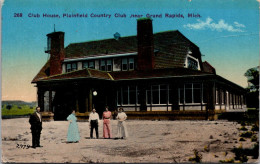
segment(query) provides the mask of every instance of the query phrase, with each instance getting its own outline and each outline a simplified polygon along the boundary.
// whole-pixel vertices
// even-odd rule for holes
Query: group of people
[[[42,117],[40,113],[40,107],[36,107],[36,112],[31,115],[29,121],[31,125],[32,139],[32,148],[41,147],[40,142],[40,136],[42,128]],[[76,123],[77,119],[75,115],[75,110],[73,110],[71,114],[67,117],[69,124],[67,136],[67,142],[72,143],[79,142],[80,138],[79,130],[77,122]],[[117,127],[117,135],[114,139],[124,139],[128,136],[125,124],[125,120],[127,119],[127,116],[124,111],[123,108],[119,108],[116,118],[118,120]],[[112,133],[111,124],[112,114],[108,109],[106,106],[105,110],[102,115],[103,125],[103,138],[106,139],[111,139],[112,137]],[[89,116],[89,120],[90,136],[91,140],[93,137],[93,131],[95,130],[97,140],[99,138],[99,134],[98,130],[99,124],[100,121],[99,116],[95,109],[93,109]]]

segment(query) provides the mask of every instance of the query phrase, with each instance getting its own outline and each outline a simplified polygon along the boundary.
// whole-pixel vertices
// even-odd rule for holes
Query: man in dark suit
[[[30,117],[29,122],[31,125],[32,141],[32,148],[41,147],[43,147],[40,144],[40,138],[42,127],[42,117],[40,113],[40,107],[36,107],[36,112],[33,113]]]

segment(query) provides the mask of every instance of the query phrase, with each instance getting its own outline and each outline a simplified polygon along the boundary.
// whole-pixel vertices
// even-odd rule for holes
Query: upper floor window
[[[129,57],[131,58],[122,58],[122,65],[121,63],[122,67],[121,70],[124,71],[130,70],[134,70],[135,66],[134,62],[135,62],[133,57]]]
[[[105,71],[106,71],[106,64],[105,60],[101,60],[100,66],[100,70]]]
[[[109,59],[107,61],[107,71],[112,71],[112,61],[113,60]]]
[[[94,69],[95,68],[94,61],[92,60],[88,61],[84,61],[82,64],[82,68],[84,69],[86,68],[90,68]]]
[[[122,71],[124,71],[128,70],[128,63],[127,58],[123,58],[122,61]]]
[[[129,58],[129,70],[134,70],[134,58]]]
[[[112,60],[110,59],[106,59],[108,60],[101,59],[100,62],[100,70],[105,71],[112,71]]]
[[[66,66],[66,72],[69,72],[77,70],[77,63],[67,63]]]
[[[188,58],[188,68],[195,69],[193,70],[198,70],[198,62],[195,60],[189,57]]]

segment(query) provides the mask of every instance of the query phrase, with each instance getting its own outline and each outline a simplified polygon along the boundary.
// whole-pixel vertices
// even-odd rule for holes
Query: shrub
[[[239,140],[240,141],[247,141],[245,139],[241,137]]]
[[[259,127],[255,124],[254,124],[251,129],[251,131],[259,131]]]
[[[249,131],[243,133],[242,134],[241,132],[240,137],[244,137],[249,138],[253,135],[253,132]]]
[[[251,138],[252,143],[253,142],[256,142],[257,140],[257,136],[255,135],[254,134]]]
[[[12,107],[13,106],[8,104],[6,107],[6,109],[10,110]]]
[[[194,149],[193,152],[194,150],[194,157],[190,157],[189,160],[190,161],[194,161],[198,163],[200,163],[202,159],[202,154],[199,153],[198,150]]]
[[[258,159],[259,153],[259,143],[257,143],[251,148],[249,148],[243,149],[241,144],[238,148],[235,148],[231,151],[235,153],[235,159],[240,161],[241,162],[247,162],[248,159],[247,156],[253,156],[253,159]]]
[[[209,146],[210,145],[207,146],[206,144],[204,147],[204,151],[209,152],[210,151]]]
[[[239,124],[241,124],[241,126],[245,126],[247,124],[243,121]]]
[[[238,160],[243,163],[246,162],[247,162],[248,159],[246,154],[241,144],[238,148],[235,148],[233,149],[235,154],[235,159]]]
[[[218,161],[221,163],[234,163],[234,159],[232,158],[224,160],[222,160]]]
[[[254,143],[253,149],[252,147],[250,155],[253,156],[254,159],[258,159],[259,153],[259,145],[258,141],[255,145]]]
[[[22,107],[20,106],[18,106],[18,109],[22,109]]]
[[[239,130],[245,131],[249,130],[244,126],[242,126]]]
[[[32,105],[31,107],[30,105],[30,109],[33,109]]]

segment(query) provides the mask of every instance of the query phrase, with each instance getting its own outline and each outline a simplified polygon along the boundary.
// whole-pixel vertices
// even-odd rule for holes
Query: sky
[[[154,15],[161,15],[161,17],[153,18],[153,29],[154,33],[163,31],[178,30],[200,48],[202,55],[202,61],[208,61],[216,70],[217,74],[243,87],[247,87],[247,80],[244,74],[248,69],[259,65],[259,2],[256,0],[76,0],[72,1],[64,0],[4,0],[2,8],[2,49],[1,53],[2,61],[2,79],[1,83],[2,87],[2,100],[13,100],[36,101],[37,95],[35,84],[31,84],[32,80],[49,58],[48,54],[44,53],[44,48],[47,47],[47,39],[46,34],[53,32],[55,23],[55,30],[65,32],[65,47],[72,43],[111,38],[116,32],[120,33],[121,37],[127,36],[136,35],[136,22],[137,18],[131,18],[131,14],[146,16],[147,14]],[[75,18],[63,17],[64,14],[81,14],[88,15],[88,17]],[[111,18],[105,17],[91,17],[91,15],[111,14]],[[44,14],[55,15],[60,15],[55,18],[43,17]],[[125,15],[127,17],[115,17],[115,14]],[[188,13],[194,15],[193,17],[188,17]],[[166,18],[166,14],[173,16]]]

